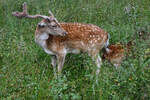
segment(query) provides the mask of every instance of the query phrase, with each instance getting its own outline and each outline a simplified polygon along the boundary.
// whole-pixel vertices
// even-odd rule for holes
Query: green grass
[[[0,99],[3,100],[38,100],[60,100],[58,99],[67,100],[81,100],[79,99],[88,100],[150,100],[150,39],[144,40],[140,39],[137,34],[141,30],[150,35],[150,0],[42,0],[1,0],[0,3]],[[134,39],[135,44],[133,48],[133,52],[124,61],[120,68],[117,69],[107,61],[104,61],[102,66],[101,71],[98,77],[99,80],[97,84],[95,74],[96,67],[89,56],[88,58],[87,54],[81,54],[75,55],[71,54],[67,55],[67,56],[63,70],[62,75],[56,79],[53,74],[53,70],[50,64],[50,56],[45,53],[34,41],[34,33],[37,23],[42,19],[19,19],[11,15],[11,11],[12,12],[17,10],[22,11],[21,4],[26,1],[27,2],[28,8],[30,14],[35,14],[39,13],[44,15],[48,15],[48,10],[51,9],[51,10],[59,21],[70,22],[76,22],[96,24],[105,30],[110,33],[111,37],[110,43],[126,43],[131,40]],[[125,8],[131,9],[126,13]]]

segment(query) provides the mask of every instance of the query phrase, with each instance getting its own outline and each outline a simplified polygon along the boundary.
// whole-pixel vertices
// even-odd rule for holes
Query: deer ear
[[[46,19],[50,21],[50,22],[53,21],[57,22],[57,19],[55,17],[51,16],[50,17],[49,19]]]
[[[50,23],[51,22],[51,18],[46,18],[46,21]]]

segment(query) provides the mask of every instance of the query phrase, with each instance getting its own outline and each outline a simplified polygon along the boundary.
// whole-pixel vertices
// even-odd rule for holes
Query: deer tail
[[[109,46],[110,34],[108,32],[107,39],[107,40],[104,47],[107,54],[108,52],[109,54],[110,50],[108,47]]]

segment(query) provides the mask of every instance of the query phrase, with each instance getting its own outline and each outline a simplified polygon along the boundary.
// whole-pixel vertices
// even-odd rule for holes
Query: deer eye
[[[43,24],[40,24],[39,22],[38,27],[43,28],[47,25]]]

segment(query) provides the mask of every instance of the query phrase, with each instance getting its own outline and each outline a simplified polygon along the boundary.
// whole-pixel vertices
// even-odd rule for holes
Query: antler
[[[50,21],[52,17],[50,17],[43,15],[38,15],[40,14],[34,15],[29,15],[27,11],[27,5],[25,1],[23,4],[23,12],[17,12],[19,11],[13,12],[12,11],[12,15],[20,18],[26,17],[24,18],[39,18],[50,19]]]
[[[54,17],[54,19],[58,25],[59,23],[57,19],[56,19],[51,11],[49,10],[50,17],[51,15],[53,19]]]

